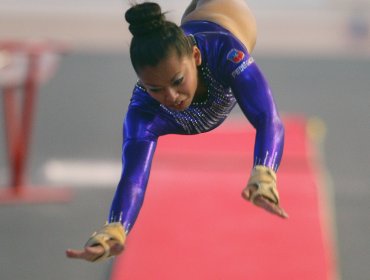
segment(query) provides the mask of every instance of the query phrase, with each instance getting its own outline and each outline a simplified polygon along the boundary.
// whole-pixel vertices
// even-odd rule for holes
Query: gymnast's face
[[[197,47],[193,47],[192,55],[179,57],[174,50],[168,56],[155,66],[147,66],[138,71],[138,75],[141,82],[151,97],[172,110],[182,111],[188,108],[192,102],[198,86],[197,68],[201,63],[201,55],[199,50]]]

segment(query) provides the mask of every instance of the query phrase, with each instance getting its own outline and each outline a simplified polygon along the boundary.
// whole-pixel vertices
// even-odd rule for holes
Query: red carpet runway
[[[254,131],[245,120],[237,121],[231,120],[209,133],[193,136],[168,136],[160,138],[146,195],[144,205],[134,228],[129,235],[125,252],[115,260],[110,280],[199,280],[218,279],[247,280],[335,280],[335,257],[332,246],[330,216],[324,194],[326,186],[320,180],[320,172],[317,159],[317,149],[307,135],[307,122],[304,118],[290,117],[284,120],[286,131],[285,149],[282,163],[278,172],[278,187],[281,199],[281,204],[290,215],[289,220],[283,220],[255,207],[241,198],[241,192],[247,182],[253,158]]]

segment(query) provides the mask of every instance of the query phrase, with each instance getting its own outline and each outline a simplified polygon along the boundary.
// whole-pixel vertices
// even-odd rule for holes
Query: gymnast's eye
[[[161,91],[161,89],[159,88],[148,88],[149,91],[155,93],[157,93]]]
[[[182,77],[178,79],[173,82],[174,87],[175,86],[177,86],[181,85],[184,79],[184,77]]]

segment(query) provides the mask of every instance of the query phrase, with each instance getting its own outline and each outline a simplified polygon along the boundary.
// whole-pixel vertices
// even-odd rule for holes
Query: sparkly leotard
[[[108,222],[121,222],[128,234],[134,224],[142,204],[149,176],[153,156],[156,146],[158,137],[167,134],[195,134],[207,132],[219,126],[225,119],[236,104],[238,104],[249,121],[256,128],[256,138],[254,152],[254,165],[264,165],[277,170],[282,156],[284,137],[284,129],[276,108],[270,89],[263,75],[243,44],[228,31],[215,23],[204,21],[190,21],[181,26],[183,30],[194,42],[201,51],[202,63],[199,69],[207,87],[207,96],[203,102],[193,102],[185,111],[176,111],[166,107],[155,100],[138,83],[135,87],[124,122],[124,139],[122,156],[123,166],[121,177],[112,204]]]

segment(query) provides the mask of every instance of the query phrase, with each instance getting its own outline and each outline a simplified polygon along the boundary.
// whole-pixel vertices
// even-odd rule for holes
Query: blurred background
[[[46,52],[45,64],[55,69],[54,75],[45,78],[41,85],[36,103],[27,173],[32,185],[65,186],[73,190],[73,199],[68,204],[0,205],[0,278],[5,280],[26,279],[108,279],[110,263],[94,265],[66,260],[64,250],[68,247],[80,247],[92,231],[105,221],[120,173],[122,122],[136,77],[130,63],[128,52],[130,37],[123,13],[129,6],[126,0],[0,0],[0,41],[49,41],[61,43],[68,48],[62,56],[50,49]],[[333,238],[337,248],[339,276],[343,279],[370,280],[370,192],[369,188],[370,140],[370,0],[309,0],[293,1],[251,0],[247,2],[256,15],[259,36],[254,56],[269,81],[282,115],[302,115],[308,118],[317,117],[325,124],[325,139],[322,152],[323,164],[326,168],[327,185],[330,190],[334,221]],[[0,186],[5,189],[10,182],[3,120],[0,128]],[[157,1],[168,14],[168,18],[178,23],[188,1]],[[236,108],[232,117],[241,117],[240,111]],[[2,121],[5,108],[1,105],[0,114]],[[0,68],[5,58],[4,53],[0,57]],[[0,79],[0,86],[6,83]]]

